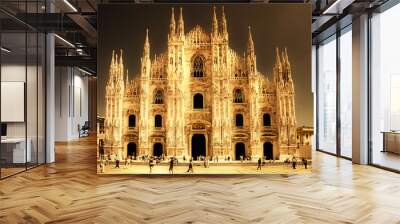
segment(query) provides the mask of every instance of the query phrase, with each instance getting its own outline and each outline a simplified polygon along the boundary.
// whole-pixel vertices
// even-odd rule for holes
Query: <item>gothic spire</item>
[[[222,36],[226,39],[224,40],[228,40],[228,38],[227,23],[226,18],[224,10],[224,6],[222,6]]]
[[[287,50],[286,46],[284,51],[285,59],[285,71],[287,78],[288,81],[292,81],[291,67],[288,56]]]
[[[114,75],[115,61],[115,50],[112,51],[112,55],[109,71],[109,84],[113,84],[112,83],[114,79]]]
[[[251,27],[252,26],[248,26],[248,39],[247,48],[249,56],[250,54],[254,54],[254,44],[252,36]]]
[[[179,17],[178,28],[177,32],[179,37],[183,37],[184,35],[184,25],[183,14],[183,10],[181,6],[180,8],[180,13]]]
[[[112,57],[110,66],[110,70],[114,68],[115,60],[115,50],[113,50],[112,53]]]
[[[150,57],[150,50],[149,37],[148,32],[149,34],[149,30],[147,27],[146,32],[144,47],[143,52],[143,57]]]
[[[120,54],[119,61],[117,66],[118,70],[118,78],[122,83],[124,78],[123,75],[124,71],[123,56],[123,51],[124,50],[120,49]]]
[[[279,49],[280,48],[276,47],[276,61],[274,67],[274,78],[276,83],[280,83],[282,79],[282,63],[280,57]]]
[[[280,48],[276,47],[276,62],[277,66],[281,66],[281,62],[279,54],[279,49]]]
[[[151,64],[150,59],[150,50],[149,35],[149,31],[150,30],[146,29],[146,33],[144,46],[143,53],[141,60],[141,76],[144,77],[148,77],[149,75],[150,68]]]
[[[119,61],[119,65],[123,65],[123,51],[124,50],[120,49],[120,56]]]
[[[176,25],[175,20],[174,8],[172,6],[171,13],[170,28],[170,37],[174,36],[175,34]]]
[[[212,28],[212,34],[213,36],[217,36],[218,32],[218,22],[216,14],[216,8],[214,5],[213,9],[213,13]]]
[[[285,59],[287,66],[289,66],[290,68],[290,64],[287,51],[287,49],[285,46]]]
[[[128,76],[129,72],[127,68],[126,73],[126,75],[125,88],[127,91],[129,83],[129,77]]]

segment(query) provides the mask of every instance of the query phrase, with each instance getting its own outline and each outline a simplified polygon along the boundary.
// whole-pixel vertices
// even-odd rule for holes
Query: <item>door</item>
[[[244,160],[245,155],[245,147],[244,143],[238,142],[240,143],[236,143],[235,148],[235,158],[236,160],[240,160],[241,155]]]
[[[197,160],[199,156],[206,156],[206,142],[204,134],[194,134],[192,137],[192,156],[194,160]]]
[[[271,142],[265,142],[263,146],[264,158],[267,160],[272,160],[273,158],[273,146]]]

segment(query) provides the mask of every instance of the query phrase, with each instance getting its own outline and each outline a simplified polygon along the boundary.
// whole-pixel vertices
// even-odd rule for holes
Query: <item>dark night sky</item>
[[[257,70],[270,77],[275,60],[275,47],[287,47],[295,84],[296,98],[296,113],[298,124],[312,126],[313,122],[313,99],[311,89],[311,9],[309,5],[269,4],[224,4],[228,27],[230,47],[240,55],[246,50],[247,42],[248,26],[251,25],[257,60]],[[99,34],[98,43],[98,113],[104,114],[104,95],[112,49],[123,49],[125,66],[129,71],[130,78],[139,72],[140,58],[142,53],[146,28],[149,28],[149,35],[152,59],[155,54],[162,54],[167,49],[167,37],[171,13],[171,7],[175,7],[175,18],[178,22],[179,9],[182,5],[185,24],[185,33],[189,32],[197,24],[203,27],[207,33],[211,31],[212,9],[213,5],[207,4],[174,5],[170,4],[144,4],[136,5],[131,4],[127,5],[100,5],[98,15],[98,30]],[[217,5],[217,19],[221,22],[221,5]]]

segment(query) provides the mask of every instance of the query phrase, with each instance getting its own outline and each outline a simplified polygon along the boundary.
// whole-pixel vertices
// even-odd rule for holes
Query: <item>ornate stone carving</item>
[[[271,80],[258,71],[253,39],[249,28],[247,49],[244,54],[239,54],[229,47],[229,35],[227,31],[227,19],[222,15],[222,29],[214,29],[217,23],[216,15],[212,33],[207,33],[201,26],[195,26],[189,33],[184,32],[183,12],[181,11],[178,22],[170,24],[166,52],[150,58],[150,44],[147,30],[139,69],[140,73],[130,80],[124,68],[122,52],[118,55],[113,52],[109,73],[109,78],[106,89],[105,143],[110,146],[124,148],[129,141],[137,141],[138,153],[152,155],[152,142],[161,142],[168,153],[178,156],[188,155],[191,132],[201,130],[208,136],[209,153],[213,155],[229,156],[233,158],[235,147],[234,143],[241,141],[246,145],[246,155],[262,156],[262,142],[274,140],[276,146],[289,144],[291,148],[296,145],[296,122],[294,98],[295,94],[291,71],[291,67],[286,49],[282,52],[276,49],[276,57]],[[128,127],[128,115],[135,112],[138,126],[133,133]],[[203,96],[203,108],[193,108],[193,95],[200,92]],[[269,127],[263,127],[263,113],[269,113],[272,120]],[[235,121],[237,113],[242,113],[244,122],[243,127],[236,127]],[[155,128],[155,114],[161,115],[163,127]],[[154,100],[154,92],[157,88],[163,90],[162,99]],[[234,101],[235,89],[241,89],[242,101]],[[279,148],[273,151],[282,156]],[[171,21],[175,21],[175,15],[171,14]]]

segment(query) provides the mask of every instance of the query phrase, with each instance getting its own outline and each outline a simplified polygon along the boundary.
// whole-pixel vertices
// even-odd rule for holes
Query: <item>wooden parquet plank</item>
[[[0,181],[0,223],[127,223],[297,223],[400,223],[400,175],[368,166],[352,165],[351,162],[320,153],[313,154],[313,173],[308,175],[298,175],[224,176],[220,177],[210,176],[128,176],[112,175],[102,176],[96,174],[96,152],[95,139],[91,137],[65,144],[58,144],[56,149],[57,163],[40,167],[10,178]]]

